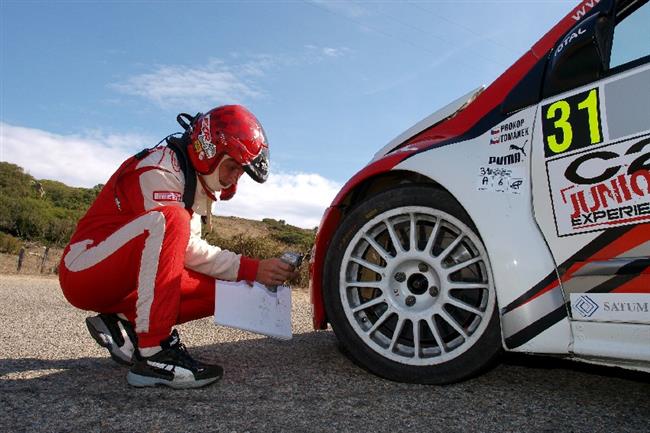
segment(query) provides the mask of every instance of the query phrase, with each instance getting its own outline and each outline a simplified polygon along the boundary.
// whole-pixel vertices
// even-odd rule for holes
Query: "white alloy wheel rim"
[[[418,366],[436,365],[453,359],[469,350],[485,331],[494,309],[495,295],[488,257],[481,241],[468,226],[450,214],[429,207],[407,206],[389,210],[375,217],[360,228],[347,246],[342,260],[339,277],[340,297],[349,324],[366,345],[382,356],[399,363]]]

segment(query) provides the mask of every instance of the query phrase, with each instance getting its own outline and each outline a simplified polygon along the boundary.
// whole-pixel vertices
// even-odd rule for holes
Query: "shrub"
[[[77,221],[81,218],[96,196],[102,185],[90,189],[69,187],[60,182],[45,180],[37,181],[31,176],[25,173],[23,169],[16,165],[0,161],[0,231],[25,240],[44,242],[50,245],[63,246],[68,241],[76,226]]]
[[[274,240],[267,237],[251,237],[240,234],[230,238],[220,236],[213,232],[206,236],[206,240],[212,244],[239,254],[262,259],[277,257],[284,252],[283,246]]]
[[[0,253],[12,254],[14,255],[18,254],[23,244],[21,240],[14,237],[8,234],[0,232]]]
[[[239,234],[230,238],[220,236],[213,232],[206,235],[206,240],[210,243],[224,249],[240,254],[260,259],[279,257],[286,251],[290,250],[305,253],[306,251],[300,249],[293,245],[287,245],[268,237],[252,237]],[[304,262],[299,271],[299,277],[289,282],[292,285],[299,287],[307,287],[309,282],[308,263]]]
[[[288,224],[283,220],[276,220],[268,218],[261,220],[267,227],[273,239],[293,247],[302,252],[306,252],[310,249],[314,242],[315,232],[312,230],[302,229]]]

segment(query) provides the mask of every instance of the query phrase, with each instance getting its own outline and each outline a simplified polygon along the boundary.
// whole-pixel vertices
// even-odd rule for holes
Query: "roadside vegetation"
[[[9,250],[15,249],[16,241],[10,241],[7,235],[22,241],[35,241],[48,245],[61,247],[65,245],[73,232],[77,221],[85,212],[101,188],[101,184],[91,189],[69,187],[60,182],[45,180],[37,180],[27,173],[19,166],[5,162],[0,162],[0,230],[3,234],[1,247]]]
[[[103,186],[99,184],[92,188],[80,188],[68,186],[60,182],[49,180],[37,180],[18,165],[0,161],[0,253],[16,255],[26,243],[58,248],[64,247],[75,229],[77,222],[85,213]],[[261,221],[256,221],[230,217],[214,217],[213,222],[213,229],[204,236],[209,242],[222,248],[253,257],[265,258],[276,257],[289,250],[308,253],[313,245],[315,230],[302,229],[288,224],[284,221],[267,218]],[[306,263],[302,266],[300,279],[291,283],[305,288],[308,283],[308,272]]]

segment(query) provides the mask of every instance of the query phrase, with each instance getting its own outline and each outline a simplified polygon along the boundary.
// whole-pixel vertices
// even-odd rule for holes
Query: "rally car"
[[[410,128],[378,152],[369,163],[347,182],[323,215],[310,263],[314,328],[332,326],[343,352],[359,365],[380,376],[397,381],[438,384],[459,381],[482,372],[504,351],[556,355],[601,364],[650,371],[650,42],[648,35],[650,8],[646,0],[584,0],[490,86],[472,91]]]

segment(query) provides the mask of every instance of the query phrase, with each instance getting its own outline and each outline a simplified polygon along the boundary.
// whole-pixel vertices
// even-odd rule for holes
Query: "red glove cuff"
[[[238,273],[237,277],[237,281],[245,280],[252,282],[256,280],[257,273],[259,265],[259,260],[255,259],[242,255],[240,259],[240,264]]]

